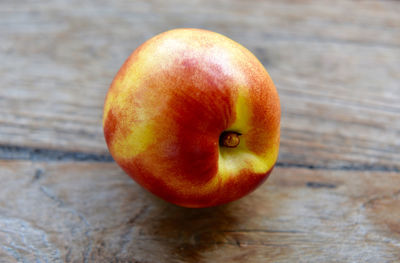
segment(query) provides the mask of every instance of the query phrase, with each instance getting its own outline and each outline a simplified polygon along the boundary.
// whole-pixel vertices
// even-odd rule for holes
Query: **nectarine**
[[[105,100],[103,122],[105,139],[112,156],[125,172],[146,189],[158,196],[177,205],[188,207],[207,207],[226,203],[242,197],[256,188],[268,177],[277,159],[279,147],[280,123],[280,106],[278,94],[269,75],[263,66],[251,52],[236,42],[220,34],[200,29],[176,29],[159,34],[147,41],[135,50],[126,61],[114,78]]]

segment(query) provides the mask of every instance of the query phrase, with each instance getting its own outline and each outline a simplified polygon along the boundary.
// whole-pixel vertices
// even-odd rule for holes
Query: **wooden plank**
[[[3,188],[0,192],[0,262],[9,262],[201,262],[397,262],[400,258],[400,174],[391,172],[376,172],[332,171],[312,169],[277,168],[268,181],[252,194],[231,204],[205,209],[185,209],[161,201],[138,186],[113,163],[69,163],[55,162],[51,163],[16,161],[0,161],[0,174]]]
[[[134,1],[51,1],[0,1],[0,177],[2,188],[0,192],[0,262],[302,262],[400,262],[400,105],[400,3],[396,1],[215,1]],[[156,34],[175,27],[198,27],[220,32],[243,44],[256,54],[269,71],[278,88],[282,103],[282,139],[279,161],[270,179],[251,195],[231,204],[207,209],[185,209],[163,202],[139,187],[112,162],[104,143],[101,126],[102,105],[109,83],[123,61],[139,44]]]
[[[101,125],[102,106],[107,88],[117,70],[132,50],[145,40],[158,33],[174,27],[201,27],[223,33],[246,46],[255,53],[268,68],[279,90],[282,102],[282,142],[280,162],[291,165],[304,164],[318,167],[398,171],[400,167],[400,121],[399,91],[400,69],[400,3],[395,1],[338,1],[334,3],[317,1],[228,1],[202,1],[201,5],[196,2],[160,1],[128,2],[79,2],[79,10],[69,1],[52,2],[2,1],[0,5],[0,35],[2,42],[0,49],[0,118],[0,144],[4,153],[9,150],[3,145],[20,146],[18,155],[25,155],[37,149],[106,154]]]

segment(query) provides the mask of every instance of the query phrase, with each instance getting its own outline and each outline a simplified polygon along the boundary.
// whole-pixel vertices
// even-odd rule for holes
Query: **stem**
[[[220,137],[220,145],[223,146],[231,148],[234,148],[238,146],[240,142],[240,140],[239,136],[242,135],[236,132],[228,131],[225,132],[223,132]]]

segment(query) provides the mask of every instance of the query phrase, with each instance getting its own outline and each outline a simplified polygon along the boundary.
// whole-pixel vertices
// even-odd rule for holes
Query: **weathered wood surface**
[[[294,168],[277,168],[270,180],[258,190],[243,199],[227,205],[205,209],[189,209],[173,206],[150,195],[131,180],[113,163],[31,163],[16,161],[1,161],[2,185],[8,185],[0,193],[0,261],[10,261],[55,262],[59,261],[76,262],[109,262],[115,259],[131,262],[393,262],[400,259],[399,226],[400,208],[400,174],[386,172],[357,172],[314,170]]]
[[[0,143],[28,147],[100,153],[107,153],[100,123],[105,93],[114,75],[127,56],[141,43],[152,36],[165,30],[177,27],[203,27],[225,34],[252,50],[267,67],[280,92],[283,110],[281,162],[287,162],[328,166],[383,166],[389,169],[400,169],[399,125],[395,123],[400,113],[400,17],[400,4],[394,1],[372,2],[342,2],[298,1],[279,3],[275,1],[205,1],[201,3],[186,1],[148,1],[136,2],[60,1],[56,3],[20,1],[2,1],[0,5],[1,18],[1,40]]]
[[[390,1],[134,1],[20,1],[0,1],[0,159],[9,159],[0,161],[0,262],[224,262],[400,262],[400,1]],[[155,34],[176,27],[202,27],[222,33],[243,44],[256,54],[269,71],[279,91],[282,105],[282,141],[278,166],[268,181],[251,195],[231,204],[215,208],[195,210],[179,208],[161,201],[142,190],[115,165],[108,154],[102,135],[101,118],[104,97],[113,76],[128,55],[141,43]]]

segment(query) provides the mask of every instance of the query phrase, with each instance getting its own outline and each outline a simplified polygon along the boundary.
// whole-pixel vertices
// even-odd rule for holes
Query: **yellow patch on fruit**
[[[121,78],[116,78],[112,85],[112,89],[109,93],[104,108],[103,123],[103,127],[110,111],[112,111],[121,119],[116,129],[112,140],[109,144],[110,149],[115,159],[129,159],[134,157],[147,149],[147,148],[154,140],[154,123],[148,120],[148,115],[144,109],[140,107],[133,107],[132,102],[131,95],[136,91],[140,84],[138,74],[140,74],[140,68],[133,67],[126,69],[126,74]]]
[[[238,89],[239,91],[238,97],[235,106],[235,110],[236,118],[234,123],[227,130],[231,131],[235,131],[240,133],[243,134],[247,133],[249,129],[249,125],[250,115],[249,106],[247,100],[245,92],[243,90],[245,89]]]
[[[111,149],[115,157],[119,159],[128,159],[132,158],[141,153],[144,152],[153,141],[154,135],[153,123],[148,121],[144,123],[144,122],[139,125],[135,125],[126,137],[123,136],[117,133],[113,142]]]
[[[240,133],[240,142],[238,146],[234,148],[219,146],[219,154],[218,167],[219,175],[224,179],[233,174],[237,174],[237,171],[245,169],[249,169],[256,173],[264,173],[271,169],[277,158],[276,154],[272,156],[267,152],[265,155],[261,156],[249,150],[247,143],[247,134],[251,128],[249,125],[251,116],[250,107],[248,103],[247,89],[241,87],[235,106],[236,118],[234,123],[226,130]],[[271,152],[276,152],[276,149],[271,149]]]

